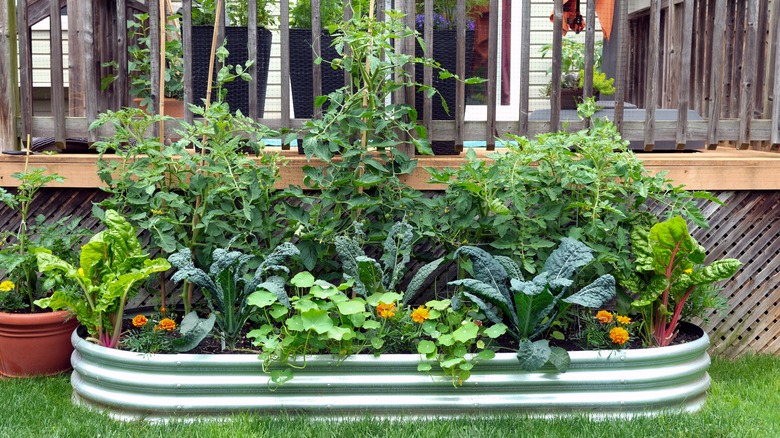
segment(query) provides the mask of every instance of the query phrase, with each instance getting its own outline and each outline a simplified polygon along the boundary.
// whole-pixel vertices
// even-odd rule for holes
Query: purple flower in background
[[[434,13],[433,18],[433,30],[452,30],[456,29],[456,23],[452,22],[443,15],[438,13]],[[424,14],[418,14],[415,18],[415,26],[418,31],[423,31],[425,22],[425,18]],[[474,20],[468,19],[466,25],[466,29],[472,32],[475,28]]]

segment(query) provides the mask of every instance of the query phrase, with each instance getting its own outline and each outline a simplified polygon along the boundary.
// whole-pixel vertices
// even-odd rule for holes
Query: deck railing
[[[613,106],[603,112],[614,120],[625,137],[642,149],[651,150],[664,142],[679,150],[697,143],[713,148],[722,142],[733,142],[740,148],[754,147],[773,148],[780,146],[780,59],[777,55],[780,23],[780,0],[649,0],[617,3],[611,41],[606,46],[607,69],[614,73],[616,89]],[[100,91],[101,78],[107,74],[103,63],[116,60],[119,71],[127,71],[127,18],[137,11],[148,11],[151,35],[158,33],[162,2],[143,2],[135,0],[9,0],[0,7],[0,149],[19,149],[20,140],[28,137],[53,137],[57,143],[65,144],[67,138],[86,137],[93,142],[100,134],[86,129],[99,112],[128,104],[126,75],[120,75],[109,91]],[[581,126],[579,122],[561,123],[572,115],[560,109],[560,83],[552,81],[549,113],[542,117],[529,117],[531,59],[532,0],[503,3],[521,9],[520,37],[519,76],[510,78],[520,84],[516,116],[497,120],[500,24],[498,14],[491,14],[488,26],[486,116],[479,121],[463,119],[464,86],[458,86],[454,121],[432,120],[431,102],[426,99],[421,117],[433,140],[450,140],[462,147],[465,140],[484,141],[490,150],[505,133],[525,135]],[[30,27],[48,16],[59,16],[65,6],[68,13],[69,81],[67,101],[63,75],[62,38],[58,20],[51,20],[51,113],[45,116],[36,115],[33,109],[32,65]],[[272,128],[299,128],[303,119],[292,119],[289,85],[290,63],[288,51],[290,0],[278,0],[278,33],[281,45],[281,117],[258,119]],[[193,94],[192,72],[186,67],[193,56],[191,44],[191,0],[183,0],[181,27],[184,49],[184,97],[186,104],[201,100]],[[586,22],[586,79],[593,66],[596,0],[583,0]],[[457,75],[466,75],[465,54],[466,0],[457,0]],[[377,1],[379,15],[387,6],[407,12],[407,24],[413,28],[416,2],[411,0]],[[553,32],[552,78],[560,76],[561,32]],[[263,103],[256,100],[257,80],[250,83],[249,115],[257,118]],[[560,30],[563,17],[563,2],[545,3],[553,12],[551,27]],[[256,26],[247,27],[250,57],[257,56]],[[313,94],[321,92],[319,65],[313,65]],[[161,65],[159,56],[151,56],[151,77],[158,77]],[[434,0],[425,0],[426,23],[431,23]],[[312,35],[316,39],[320,31],[318,12],[314,12]],[[395,96],[396,101],[414,104],[414,93]],[[157,86],[151,88],[154,112],[161,92]],[[430,31],[422,35],[428,47],[437,44]],[[490,11],[499,11],[499,0],[488,0]],[[414,43],[410,41],[399,49],[413,54]],[[152,38],[151,53],[159,52],[159,40]],[[585,81],[584,96],[592,95],[591,81]],[[249,11],[255,11],[257,0],[248,0]],[[312,0],[313,11],[318,11],[319,0]],[[703,117],[690,119],[691,110]],[[191,120],[192,114],[187,112],[184,118]]]

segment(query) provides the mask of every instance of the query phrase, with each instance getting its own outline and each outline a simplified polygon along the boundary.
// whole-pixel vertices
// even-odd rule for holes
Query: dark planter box
[[[192,26],[192,37],[193,55],[191,61],[193,80],[194,103],[201,105],[206,95],[213,28],[209,26]],[[257,33],[258,61],[256,65],[258,87],[257,91],[258,105],[258,117],[263,118],[271,48],[272,35],[269,30],[259,27]],[[229,53],[226,63],[231,65],[244,64],[248,58],[248,39],[247,28],[241,27],[226,27],[225,34],[227,41],[226,47]],[[237,79],[230,83],[226,84],[227,93],[226,100],[232,111],[240,110],[244,115],[249,115],[249,82]],[[212,88],[211,102],[215,100],[215,87]],[[216,78],[217,70],[215,67],[214,78]]]
[[[294,112],[295,118],[311,118],[313,114],[315,96],[313,94],[313,85],[312,38],[311,29],[290,29],[289,55],[290,59],[290,78]],[[342,69],[335,70],[326,62],[322,62],[321,67],[321,87],[322,95],[327,95],[344,86],[344,73]],[[336,49],[332,45],[334,37],[324,31],[320,36],[320,54],[324,61],[331,61],[338,56]]]
[[[434,70],[432,80],[432,86],[437,89],[441,96],[435,95],[432,99],[432,120],[455,120],[456,79],[440,79],[438,73]],[[457,62],[456,52],[457,30],[434,30],[433,37],[433,50],[428,49],[428,56],[438,62],[445,70],[455,74]],[[454,142],[448,141],[434,141],[431,145],[435,155],[456,155]],[[466,77],[470,75],[471,62],[475,35],[474,31],[466,31]],[[423,114],[423,93],[417,93],[415,100],[415,107],[418,113],[418,120],[422,120]],[[415,81],[422,84],[424,79],[424,69],[418,65],[415,69]],[[423,51],[421,46],[417,43],[415,56],[423,57]],[[446,103],[449,113],[445,111],[441,101],[442,97]]]

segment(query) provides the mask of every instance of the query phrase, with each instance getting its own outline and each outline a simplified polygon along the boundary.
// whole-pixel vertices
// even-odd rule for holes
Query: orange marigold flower
[[[144,315],[136,315],[132,320],[132,322],[133,326],[139,328],[144,326],[147,324],[148,320]]]
[[[15,285],[12,281],[8,280],[4,280],[0,285],[0,291],[3,292],[8,292],[12,291],[15,287]]]
[[[176,328],[176,324],[172,319],[168,318],[164,318],[159,322],[158,327],[163,330],[170,331],[174,330]]]
[[[163,315],[165,315],[167,311],[167,308],[165,307],[160,307],[159,312]]]
[[[430,314],[428,309],[424,306],[421,305],[411,313],[411,319],[415,322],[422,324],[426,320],[430,318]]]
[[[619,323],[625,325],[627,325],[631,323],[631,318],[626,316],[619,315],[615,317]]]
[[[624,328],[620,327],[615,327],[610,330],[609,336],[612,342],[619,345],[623,345],[628,341],[629,337],[629,333]]]
[[[612,321],[613,315],[609,311],[603,310],[599,310],[596,315],[595,318],[599,320],[602,323],[609,323]]]
[[[378,316],[386,319],[391,318],[395,316],[396,308],[395,303],[385,304],[387,303],[379,303],[376,308]]]

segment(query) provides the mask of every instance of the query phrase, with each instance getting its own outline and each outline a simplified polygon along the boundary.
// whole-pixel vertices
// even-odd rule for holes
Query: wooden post
[[[434,9],[432,0],[426,0],[424,3],[424,21],[423,38],[427,53],[427,57],[433,57],[433,17]],[[431,127],[432,121],[432,101],[426,92],[423,96],[423,112],[422,116],[423,124],[429,134],[433,134]],[[427,86],[432,86],[432,67],[427,65],[423,67],[423,84]]]
[[[0,150],[18,150],[18,137],[16,129],[16,117],[18,109],[17,57],[16,23],[15,16],[15,0],[6,0],[6,4],[0,9]]]
[[[457,17],[456,38],[457,45],[456,48],[456,74],[462,80],[466,78],[466,71],[467,67],[465,63],[466,55],[466,0],[458,0],[456,13]],[[455,123],[455,137],[454,139],[455,151],[459,153],[463,151],[464,143],[465,102],[465,84],[461,81],[456,82]]]
[[[721,86],[723,75],[722,67],[723,51],[723,43],[725,27],[724,17],[726,6],[726,0],[716,0],[715,11],[713,26],[711,53],[710,61],[711,71],[709,76],[711,77],[710,88],[710,102],[707,141],[707,145],[708,149],[716,149],[718,141],[718,124],[720,116],[722,87]]]
[[[691,77],[692,36],[693,32],[693,0],[684,0],[683,8],[682,47],[680,62],[680,73],[678,76],[680,80],[678,92],[679,92],[677,105],[678,111],[676,138],[676,148],[680,150],[684,149],[687,142],[687,127]]]
[[[67,0],[67,9],[72,12],[68,14],[68,43],[69,51],[68,55],[69,83],[69,113],[70,117],[84,117],[86,100],[85,91],[85,72],[86,68],[85,59],[85,50],[86,46],[82,38],[83,30],[83,18],[80,12],[82,2],[78,0]]]
[[[16,14],[18,43],[19,47],[20,87],[20,102],[21,128],[20,137],[25,139],[28,135],[32,135],[32,119],[33,113],[32,108],[33,104],[32,99],[32,66],[30,36],[30,26],[27,8],[28,0],[18,0]]]
[[[98,108],[97,95],[97,91],[99,84],[96,75],[95,55],[94,48],[94,19],[93,15],[94,7],[94,0],[86,0],[77,3],[80,7],[76,9],[82,15],[83,19],[82,23],[83,27],[82,38],[83,42],[85,70],[84,71],[84,86],[86,101],[86,108],[87,126],[97,118]],[[93,131],[89,131],[87,135],[89,144],[97,141],[97,132]]]
[[[583,98],[591,98],[594,94],[593,85],[595,36],[595,0],[587,0],[585,47],[585,56],[583,90]]]
[[[626,92],[627,72],[628,55],[629,55],[628,47],[630,43],[628,33],[628,25],[627,10],[626,6],[619,1],[615,2],[616,9],[615,14],[617,18],[613,23],[617,23],[617,35],[619,47],[618,50],[616,75],[615,80],[615,86],[616,90],[614,96],[615,103],[614,116],[614,122],[618,131],[622,133],[624,114],[624,104]]]
[[[322,94],[321,75],[321,65],[314,61],[321,56],[321,47],[320,39],[322,30],[321,23],[320,0],[311,0],[312,50],[312,95],[315,99]],[[320,118],[322,113],[322,107],[314,105],[313,118]]]
[[[655,140],[655,111],[657,103],[659,60],[660,20],[661,10],[660,0],[651,0],[650,19],[650,28],[648,33],[649,41],[649,53],[647,59],[647,85],[645,95],[645,118],[644,147],[645,151],[652,151]]]
[[[290,128],[290,118],[291,114],[290,107],[291,100],[290,93],[290,63],[289,42],[290,38],[289,29],[289,0],[280,0],[280,28],[281,60],[281,126],[284,128]],[[290,150],[290,144],[282,144],[282,150]]]
[[[257,19],[257,0],[249,0],[247,5],[248,11],[247,33],[248,37],[248,59],[255,62],[250,68],[249,73],[252,78],[248,85],[249,96],[248,101],[249,117],[255,120],[258,118],[259,110],[259,106],[265,102],[258,102],[257,89],[258,91],[257,68],[257,56],[258,52],[257,39],[258,30]]]
[[[519,119],[518,135],[528,135],[528,125],[529,109],[530,89],[529,85],[530,73],[530,55],[531,33],[531,0],[522,0],[522,12],[520,58],[520,72]]]
[[[755,105],[754,84],[756,65],[753,61],[757,59],[758,55],[758,47],[757,22],[759,18],[758,9],[758,0],[748,0],[747,4],[746,19],[747,26],[745,38],[745,48],[743,54],[743,63],[741,89],[740,95],[739,116],[740,123],[738,149],[747,149],[750,145],[751,132],[750,127],[753,117],[754,109]]]
[[[771,136],[772,150],[777,150],[780,146],[780,42],[776,36],[772,45],[772,50],[774,58],[773,89]],[[778,12],[780,5],[775,5],[773,15],[775,25],[779,22],[777,19],[780,15]],[[780,30],[776,30],[775,35],[777,36]]]
[[[499,68],[498,53],[498,28],[500,15],[498,0],[490,0],[489,5],[489,35],[488,39],[487,96],[486,102],[487,108],[486,149],[490,151],[495,150],[496,122],[496,108],[498,89],[497,73]]]
[[[553,23],[553,49],[551,77],[551,85],[550,102],[551,106],[550,115],[550,124],[549,129],[551,133],[560,130],[561,91],[562,53],[562,42],[563,0],[555,0],[554,4]]]
[[[117,72],[115,84],[115,93],[116,97],[115,104],[117,108],[127,106],[129,101],[129,96],[127,84],[127,73],[128,68],[127,49],[127,7],[126,0],[117,0],[116,5],[117,26],[116,37],[117,49],[115,53],[117,53]]]
[[[184,120],[188,123],[193,123],[194,117],[188,106],[194,102],[193,89],[193,76],[191,67],[193,58],[192,47],[192,0],[182,0],[182,48],[185,66],[183,73],[184,91],[183,89],[184,107]]]

